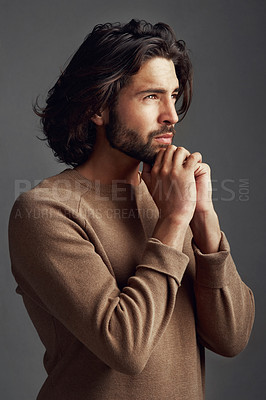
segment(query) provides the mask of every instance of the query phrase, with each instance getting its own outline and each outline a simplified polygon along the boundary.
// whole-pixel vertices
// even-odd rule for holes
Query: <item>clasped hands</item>
[[[191,153],[183,147],[178,147],[171,145],[166,148],[160,150],[152,167],[147,164],[143,165],[142,177],[146,184],[159,210],[159,215],[160,222],[167,220],[170,228],[175,226],[185,229],[190,225],[193,233],[194,240],[202,252],[209,253],[218,251],[221,235],[218,218],[213,206],[212,197],[211,172],[208,164],[202,162],[202,157],[199,152]]]

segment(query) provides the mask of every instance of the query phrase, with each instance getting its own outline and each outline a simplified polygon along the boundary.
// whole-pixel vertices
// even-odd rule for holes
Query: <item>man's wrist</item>
[[[173,247],[182,252],[184,240],[188,225],[185,221],[176,219],[171,217],[168,218],[159,218],[159,219],[156,225],[153,233],[153,237],[156,238],[166,245]]]
[[[213,208],[207,211],[195,213],[190,223],[191,228],[193,233],[193,238],[195,243],[202,253],[214,253],[219,251],[219,247],[221,238],[221,232],[219,224],[219,220],[217,214]]]

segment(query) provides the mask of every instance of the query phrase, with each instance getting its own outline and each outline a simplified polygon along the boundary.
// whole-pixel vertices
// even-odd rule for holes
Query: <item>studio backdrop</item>
[[[44,103],[47,92],[54,84],[65,64],[86,36],[97,23],[122,21],[126,22],[133,18],[148,20],[153,23],[161,21],[172,26],[178,38],[185,40],[190,51],[194,72],[194,93],[191,107],[184,121],[178,124],[174,144],[185,147],[191,152],[200,151],[212,170],[213,195],[214,205],[220,218],[221,226],[230,241],[232,254],[241,276],[254,292],[256,303],[256,320],[250,341],[246,349],[234,359],[227,359],[206,351],[206,400],[249,400],[266,398],[265,369],[265,291],[266,267],[264,214],[265,204],[265,92],[266,2],[262,0],[178,0],[150,1],[104,0],[92,1],[86,0],[8,1],[0,0],[0,61],[1,165],[1,267],[0,271],[1,315],[1,398],[5,400],[30,400],[35,398],[46,376],[42,363],[44,349],[24,308],[21,297],[15,293],[16,284],[11,273],[7,237],[7,229],[9,214],[16,197],[22,192],[31,188],[44,178],[62,171],[66,166],[55,161],[51,151],[45,143],[36,137],[42,137],[38,119],[32,111],[32,105],[38,95],[40,104]]]

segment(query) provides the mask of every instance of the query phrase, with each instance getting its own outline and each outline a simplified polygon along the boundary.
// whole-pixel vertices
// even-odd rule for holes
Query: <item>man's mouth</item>
[[[170,145],[172,143],[173,135],[172,133],[167,133],[154,137],[154,140],[158,143]]]

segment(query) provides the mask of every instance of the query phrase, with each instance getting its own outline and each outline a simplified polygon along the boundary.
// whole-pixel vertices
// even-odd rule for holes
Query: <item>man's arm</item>
[[[196,277],[194,287],[197,315],[196,313],[197,329],[200,340],[204,346],[221,355],[231,357],[236,355],[244,349],[248,342],[254,321],[255,309],[254,297],[252,292],[241,279],[238,273],[231,255],[229,244],[223,231],[218,252],[209,254],[203,254],[193,241],[193,246],[196,263]]]
[[[71,207],[50,195],[52,190],[32,191],[21,195],[12,210],[9,226],[9,241],[13,273],[24,296],[32,300],[47,313],[47,318],[54,318],[58,321],[93,353],[108,366],[125,374],[138,374],[143,370],[154,348],[165,331],[171,318],[175,307],[176,295],[189,260],[188,256],[174,248],[165,245],[154,238],[148,239],[134,275],[129,278],[126,286],[120,291],[109,260],[102,249],[102,244],[95,233],[94,228],[85,221],[83,214],[73,207],[70,196]],[[35,326],[42,325],[43,321],[35,314]],[[123,252],[128,248],[121,243],[120,247]]]
[[[241,281],[231,256],[228,242],[220,229],[218,217],[214,210],[212,199],[212,192],[209,166],[202,161],[199,153],[190,154],[186,149],[170,146],[160,152],[152,169],[145,164],[143,177],[159,209],[160,217],[154,231],[154,236],[167,245],[182,249],[185,231],[189,223],[193,234],[193,245],[196,261],[196,271],[195,292],[197,312],[197,330],[203,344],[215,352],[225,355],[235,355],[245,347],[250,335],[254,319],[254,299],[251,290]]]

